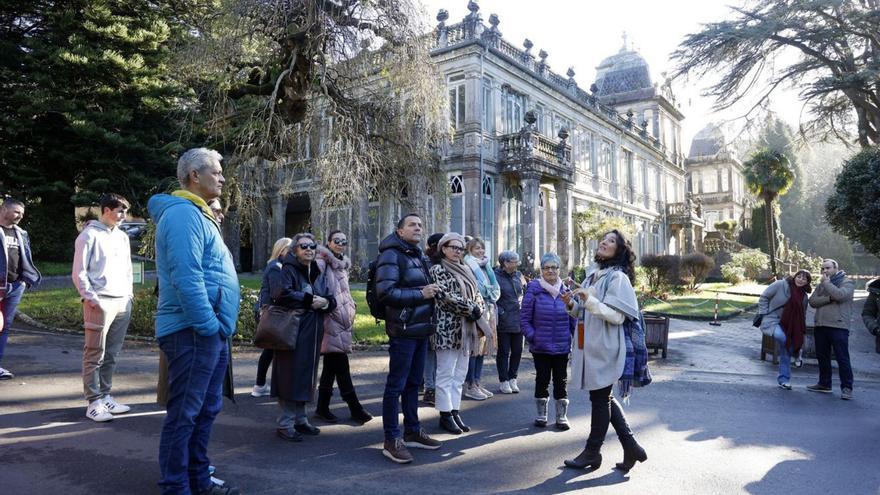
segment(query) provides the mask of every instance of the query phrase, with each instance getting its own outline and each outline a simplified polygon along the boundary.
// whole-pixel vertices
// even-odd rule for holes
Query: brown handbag
[[[277,350],[295,350],[301,318],[306,310],[300,309],[290,309],[275,305],[264,305],[261,309],[259,322],[254,337],[254,345],[259,348]]]

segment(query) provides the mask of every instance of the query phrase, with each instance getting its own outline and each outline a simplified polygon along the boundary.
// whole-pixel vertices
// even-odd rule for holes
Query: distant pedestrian
[[[852,309],[854,290],[854,282],[846,276],[845,272],[839,269],[837,262],[831,258],[822,261],[821,270],[822,275],[819,283],[809,299],[809,304],[816,309],[814,333],[817,359],[819,364],[819,380],[817,384],[808,386],[807,389],[814,392],[831,393],[832,371],[830,354],[833,348],[839,371],[841,386],[841,398],[845,400],[853,399],[853,373],[850,361],[848,345],[849,329],[852,319]]]
[[[568,430],[570,426],[567,418],[568,401],[567,386],[567,371],[573,333],[576,320],[568,314],[571,290],[563,284],[559,275],[562,266],[561,259],[554,253],[547,253],[540,258],[541,274],[528,284],[523,298],[520,321],[522,331],[533,357],[536,373],[535,390],[534,395],[537,412],[533,425],[544,428],[548,422],[549,386],[552,378],[556,417],[555,426],[561,430]]]
[[[806,270],[799,270],[793,277],[789,276],[772,283],[764,290],[759,299],[758,310],[759,314],[763,315],[761,322],[761,329],[764,334],[773,337],[776,342],[777,354],[779,361],[779,365],[777,381],[779,387],[785,390],[791,390],[791,356],[798,356],[803,346],[806,329],[806,316],[809,292],[811,292],[811,274]]]
[[[436,397],[435,393],[436,369],[437,365],[436,352],[429,344],[426,356],[424,375],[424,392],[423,401],[428,405],[435,406]],[[434,233],[429,236],[427,240],[427,247],[425,251],[425,255],[429,260],[434,259],[437,254],[438,250],[437,244],[445,233]]]
[[[6,198],[0,208],[0,247],[3,251],[3,255],[0,259],[0,312],[3,316],[0,328],[0,362],[2,362],[5,348],[20,301],[26,289],[39,285],[42,276],[35,266],[33,261],[28,233],[17,225],[24,218],[25,210],[24,203],[13,198]],[[13,378],[14,374],[8,370],[0,367],[0,380],[7,380]]]
[[[235,332],[240,302],[240,287],[231,256],[223,241],[219,225],[206,202],[220,196],[225,180],[222,173],[221,155],[213,150],[199,148],[186,151],[179,159],[177,173],[182,189],[170,194],[158,194],[149,199],[148,209],[156,225],[156,267],[160,292],[155,320],[157,340],[168,361],[168,394],[166,414],[159,443],[159,465],[162,478],[159,484],[165,494],[211,493],[238,494],[239,489],[213,483],[210,476],[207,448],[213,423],[222,406],[222,390],[229,357],[229,340]]]
[[[578,301],[578,310],[583,322],[583,332],[579,326],[573,347],[572,364],[572,383],[579,388],[588,390],[591,404],[591,428],[584,450],[572,460],[565,460],[565,465],[573,468],[599,467],[602,461],[601,450],[609,425],[613,426],[624,451],[624,461],[615,465],[619,470],[628,471],[638,462],[647,460],[646,452],[636,441],[621,406],[613,394],[612,386],[618,383],[622,397],[627,397],[632,382],[623,379],[624,370],[633,368],[634,355],[627,351],[634,346],[624,327],[626,319],[640,319],[638,303],[633,286],[635,279],[635,255],[622,233],[614,229],[604,235],[599,243],[595,259],[596,265],[591,268],[581,288],[575,291]]]
[[[115,193],[102,195],[100,202],[101,219],[88,221],[75,241],[75,250],[71,276],[82,300],[84,323],[84,342],[82,375],[85,398],[88,402],[86,417],[97,422],[111,421],[114,415],[128,412],[131,407],[117,402],[110,394],[117,356],[122,348],[131,317],[133,294],[133,277],[129,236],[118,227],[125,219],[130,204],[125,198]]]
[[[486,356],[494,353],[497,347],[497,336],[496,332],[497,320],[496,302],[500,296],[500,288],[491,265],[490,259],[486,254],[485,242],[481,239],[474,236],[467,242],[464,262],[474,273],[480,293],[486,306],[486,311],[484,316],[488,323],[490,332],[481,338],[478,346],[471,350],[466,379],[466,385],[465,396],[477,400],[491,398],[494,394],[482,385],[481,381],[484,361]]]
[[[358,398],[352,379],[348,354],[352,351],[353,332],[356,313],[356,306],[349,287],[350,259],[345,254],[348,244],[348,238],[344,232],[336,230],[330,232],[326,246],[318,246],[317,261],[325,266],[329,276],[335,277],[335,289],[336,307],[324,317],[324,332],[321,350],[323,357],[323,365],[319,384],[317,405],[315,415],[333,424],[339,420],[329,409],[334,380],[338,385],[341,398],[347,403],[352,420],[363,424],[373,419],[372,415],[364,409]]]
[[[517,378],[523,347],[523,338],[520,322],[520,310],[526,283],[524,276],[518,271],[519,259],[518,255],[512,251],[503,251],[498,257],[500,266],[494,269],[500,290],[500,296],[497,302],[497,319],[498,323],[496,329],[498,340],[496,363],[500,384],[500,391],[505,394],[519,393]]]
[[[272,395],[277,396],[281,412],[277,421],[277,435],[283,439],[293,441],[302,441],[302,435],[319,435],[320,429],[310,424],[306,412],[306,404],[314,401],[314,394],[317,383],[317,372],[324,330],[324,318],[337,307],[334,277],[326,271],[322,271],[315,259],[318,245],[311,233],[298,233],[292,239],[292,247],[285,257],[280,271],[270,271],[268,276],[269,294],[273,305],[301,311],[295,350],[275,350],[272,374]]]
[[[269,293],[269,278],[271,274],[280,274],[283,260],[290,251],[293,240],[285,236],[275,241],[268,263],[263,271],[261,285],[255,309],[256,324],[259,324],[260,309],[264,306],[271,304],[271,299]],[[256,379],[251,393],[252,397],[260,397],[269,396],[271,391],[270,387],[267,383],[267,374],[273,359],[274,350],[264,348],[258,360]]]
[[[866,289],[868,292],[868,297],[865,303],[861,314],[864,323],[867,329],[872,335],[876,336],[880,335],[880,278],[876,278],[866,283]]]
[[[410,463],[413,459],[407,447],[434,450],[440,448],[441,443],[429,437],[421,426],[418,416],[418,392],[424,378],[424,365],[428,344],[427,339],[435,331],[434,310],[434,299],[438,292],[438,286],[431,282],[428,270],[429,263],[419,247],[423,232],[422,220],[419,215],[410,213],[403,216],[398,222],[395,231],[380,242],[376,271],[376,293],[378,300],[385,308],[385,328],[389,338],[389,368],[383,398],[383,426],[384,434],[383,455],[396,463]],[[401,407],[404,415],[404,432],[401,437],[398,416]]]
[[[432,278],[441,290],[437,307],[437,331],[431,338],[431,344],[437,354],[436,407],[440,414],[439,426],[451,434],[460,434],[471,430],[461,419],[460,406],[469,360],[473,349],[480,345],[481,338],[490,331],[486,314],[486,305],[479,291],[478,283],[473,272],[462,260],[465,250],[465,239],[459,234],[452,232],[444,235],[438,243],[438,251],[430,271]]]

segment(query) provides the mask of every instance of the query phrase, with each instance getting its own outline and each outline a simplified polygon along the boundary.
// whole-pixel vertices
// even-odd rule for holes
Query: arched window
[[[455,174],[450,176],[448,181],[449,187],[450,217],[449,223],[451,232],[456,232],[465,235],[464,226],[465,228],[464,220],[465,211],[464,196],[464,186],[463,179],[461,174]]]

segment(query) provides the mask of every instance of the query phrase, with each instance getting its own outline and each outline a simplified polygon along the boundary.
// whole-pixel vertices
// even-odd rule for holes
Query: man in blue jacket
[[[186,151],[179,159],[177,173],[182,189],[170,194],[157,194],[148,201],[148,210],[156,225],[156,264],[160,290],[156,319],[156,337],[168,360],[168,395],[165,419],[161,433],[159,458],[161,474],[160,486],[164,494],[239,494],[239,489],[214,484],[211,480],[207,447],[213,422],[222,407],[222,385],[229,356],[228,341],[235,331],[240,299],[240,288],[231,255],[223,242],[219,226],[207,203],[220,196],[225,180],[222,174],[221,155],[213,150],[199,148]]]
[[[17,307],[26,288],[38,285],[41,279],[41,275],[34,265],[32,258],[28,233],[17,226],[24,216],[25,208],[22,202],[12,198],[6,198],[0,208],[0,249],[2,253],[0,257],[0,311],[2,311],[2,322],[0,322],[0,361],[2,361],[5,347],[14,317],[17,311]],[[12,372],[0,367],[0,380],[7,380],[15,377]]]

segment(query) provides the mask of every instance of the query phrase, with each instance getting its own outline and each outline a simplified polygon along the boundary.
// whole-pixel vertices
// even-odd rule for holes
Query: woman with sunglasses
[[[529,345],[529,350],[532,354],[536,371],[535,398],[537,413],[534,425],[538,427],[546,427],[548,420],[549,386],[552,377],[556,418],[555,425],[557,429],[566,430],[570,428],[567,416],[568,401],[567,394],[567,369],[572,337],[576,320],[569,315],[570,289],[563,284],[560,277],[561,259],[554,253],[547,253],[541,257],[540,263],[541,271],[540,276],[529,282],[523,297],[520,318],[522,332]]]
[[[329,234],[327,246],[318,246],[317,258],[320,267],[335,279],[336,291],[334,295],[336,299],[336,308],[324,317],[324,332],[321,348],[323,359],[323,365],[319,384],[317,404],[315,415],[329,423],[338,423],[338,417],[331,412],[329,406],[333,390],[334,379],[338,384],[341,397],[347,403],[352,419],[362,424],[374,419],[372,415],[365,411],[358,398],[351,377],[348,355],[352,349],[353,329],[356,311],[356,306],[351,294],[349,286],[350,258],[344,254],[348,244],[347,236],[341,231],[335,230]]]
[[[480,294],[477,281],[472,271],[462,260],[465,250],[465,240],[460,234],[452,232],[444,235],[438,243],[438,249],[429,272],[433,280],[441,289],[436,307],[437,329],[431,337],[431,346],[436,352],[435,408],[440,412],[440,427],[450,433],[457,435],[471,430],[463,421],[459,413],[463,386],[467,372],[471,350],[478,346],[481,337],[490,331],[485,316],[486,306]]]
[[[628,397],[633,379],[624,378],[624,369],[633,370],[634,354],[627,353],[627,347],[633,344],[626,334],[624,324],[627,319],[635,320],[639,318],[639,309],[633,285],[635,280],[635,255],[624,235],[615,229],[604,235],[598,245],[595,261],[581,287],[573,291],[578,303],[575,309],[584,323],[578,329],[572,353],[572,383],[579,388],[588,390],[591,404],[591,428],[584,450],[573,459],[563,461],[566,466],[574,468],[599,467],[602,461],[601,450],[609,425],[613,427],[624,450],[624,461],[615,465],[618,470],[629,471],[637,462],[644,462],[647,458],[645,451],[636,441],[627,421],[623,410],[613,394],[613,385],[617,383],[621,397]]]
[[[270,304],[269,287],[269,275],[274,272],[280,273],[282,267],[283,259],[288,253],[292,244],[292,239],[284,237],[277,240],[274,244],[271,255],[263,274],[262,282],[257,301],[254,309],[255,313],[256,324],[259,325],[260,311],[263,306]],[[264,349],[259,357],[255,384],[251,393],[252,397],[262,397],[270,395],[270,387],[266,384],[266,379],[269,367],[272,362],[274,351],[271,349]]]
[[[294,235],[290,252],[284,257],[281,271],[269,275],[269,290],[271,304],[304,311],[301,315],[295,350],[274,352],[274,362],[271,387],[273,396],[277,396],[281,410],[277,426],[277,434],[283,439],[291,441],[302,441],[302,435],[318,435],[320,430],[309,423],[305,404],[313,400],[319,358],[324,329],[323,324],[324,316],[336,309],[335,284],[334,277],[321,270],[315,259],[318,246],[313,235],[307,232]]]

